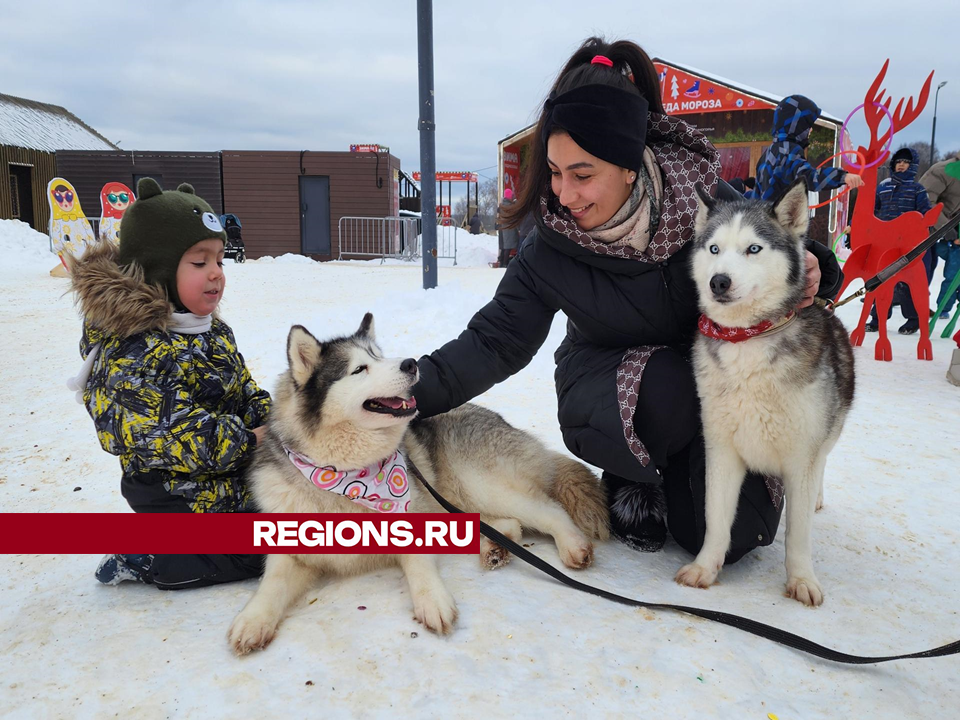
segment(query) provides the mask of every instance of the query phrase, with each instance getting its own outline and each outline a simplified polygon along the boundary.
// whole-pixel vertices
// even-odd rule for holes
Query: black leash
[[[652,603],[631,599],[575,580],[480,520],[480,530],[483,535],[512,553],[517,557],[569,587],[629,606],[684,613],[732,627],[824,659],[840,663],[861,665],[883,663],[897,660],[941,657],[960,654],[960,641],[929,650],[907,654],[869,657],[843,653],[818,644],[800,636],[766,624],[724,612],[670,604]],[[465,512],[449,502],[430,485],[408,455],[406,459],[408,467],[444,509],[451,513],[461,513]]]

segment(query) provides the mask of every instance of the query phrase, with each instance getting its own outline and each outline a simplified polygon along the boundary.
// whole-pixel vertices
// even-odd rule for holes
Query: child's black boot
[[[101,583],[108,585],[116,585],[124,581],[132,581],[146,583],[151,583],[150,570],[154,556],[146,554],[109,554],[104,556],[97,568],[95,574],[96,579]]]

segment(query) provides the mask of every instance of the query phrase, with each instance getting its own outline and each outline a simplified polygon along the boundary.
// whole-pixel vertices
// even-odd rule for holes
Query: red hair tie
[[[597,55],[592,59],[591,64],[599,64],[604,65],[609,67],[613,67],[614,63],[610,59],[605,56],[601,55]]]

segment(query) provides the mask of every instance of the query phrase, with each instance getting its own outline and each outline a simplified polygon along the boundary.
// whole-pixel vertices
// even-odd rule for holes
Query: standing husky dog
[[[396,511],[395,502],[408,503],[409,512],[444,512],[419,483],[401,481],[404,491],[400,500],[367,499],[369,492],[349,500],[345,482],[340,489],[325,489],[340,476],[368,479],[349,483],[353,488],[371,484],[365,469],[375,468],[374,476],[387,458],[396,467],[411,459],[437,491],[465,511],[480,514],[483,520],[517,542],[523,526],[553,535],[563,563],[570,568],[587,568],[594,557],[590,538],[605,539],[609,531],[605,501],[598,480],[584,465],[547,449],[528,433],[513,428],[495,413],[469,403],[451,412],[410,425],[417,411],[412,391],[419,377],[414,359],[386,359],[374,341],[372,314],[367,314],[355,335],[320,343],[302,326],[293,326],[287,339],[288,370],[280,377],[265,440],[257,451],[247,480],[260,511],[272,513],[327,513]],[[399,563],[410,586],[416,619],[437,633],[449,632],[457,616],[456,604],[440,578],[434,555],[381,555],[269,554],[259,589],[231,625],[227,639],[239,655],[269,644],[286,611],[322,574],[355,574]],[[484,539],[481,543],[481,563],[489,569],[508,561],[506,551]],[[331,471],[317,474],[303,467]]]
[[[717,203],[701,191],[692,264],[703,314],[694,351],[695,374],[701,403],[706,449],[706,538],[695,561],[680,569],[675,579],[681,584],[705,588],[714,582],[724,561],[742,483],[748,470],[783,478],[787,504],[786,565],[788,595],[807,605],[819,606],[824,598],[811,561],[812,513],[822,505],[822,486],[826,457],[838,439],[854,393],[854,361],[847,334],[839,320],[815,305],[796,311],[805,291],[804,238],[808,223],[807,193],[802,180],[773,205],[752,201]]]

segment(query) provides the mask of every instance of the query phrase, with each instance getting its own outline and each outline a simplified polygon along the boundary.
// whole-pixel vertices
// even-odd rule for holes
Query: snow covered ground
[[[99,586],[92,575],[100,556],[0,556],[0,716],[7,718],[467,717],[816,718],[954,718],[960,716],[957,657],[854,668],[825,663],[735,630],[679,615],[630,609],[562,587],[517,561],[496,572],[483,572],[473,556],[441,557],[441,570],[461,609],[453,635],[438,639],[415,624],[399,570],[322,583],[295,607],[268,650],[238,660],[226,646],[226,627],[254,590],[255,581],[179,593],[164,593],[143,585]],[[720,584],[705,592],[676,586],[672,575],[688,558],[675,544],[656,555],[638,554],[613,541],[597,548],[596,564],[577,577],[639,599],[712,607],[782,627],[839,650],[874,655],[920,650],[960,639],[957,605],[960,392],[943,379],[952,342],[935,337],[933,363],[915,360],[916,338],[893,335],[894,362],[874,362],[872,344],[856,350],[859,392],[848,425],[828,464],[825,507],[815,521],[815,561],[827,598],[820,609],[808,609],[783,596],[783,531],[775,543],[725,570]],[[63,382],[78,369],[79,321],[64,280],[51,278],[47,238],[11,221],[0,221],[0,333],[6,350],[0,362],[0,508],[5,512],[129,512],[119,493],[118,461],[100,450],[89,418]],[[490,269],[496,238],[467,238],[458,268],[441,266],[439,289],[423,292],[419,264],[317,263],[291,257],[227,264],[228,284],[222,309],[254,374],[269,390],[284,366],[284,341],[290,324],[302,323],[320,337],[353,330],[368,309],[376,315],[379,340],[389,354],[418,357],[458,334],[474,311],[491,297],[503,271]],[[562,446],[556,422],[552,353],[563,335],[564,318],[558,317],[544,348],[527,369],[478,399],[559,450]],[[556,549],[544,538],[530,537],[533,551],[558,564]],[[841,312],[847,326],[854,324],[858,303]]]

